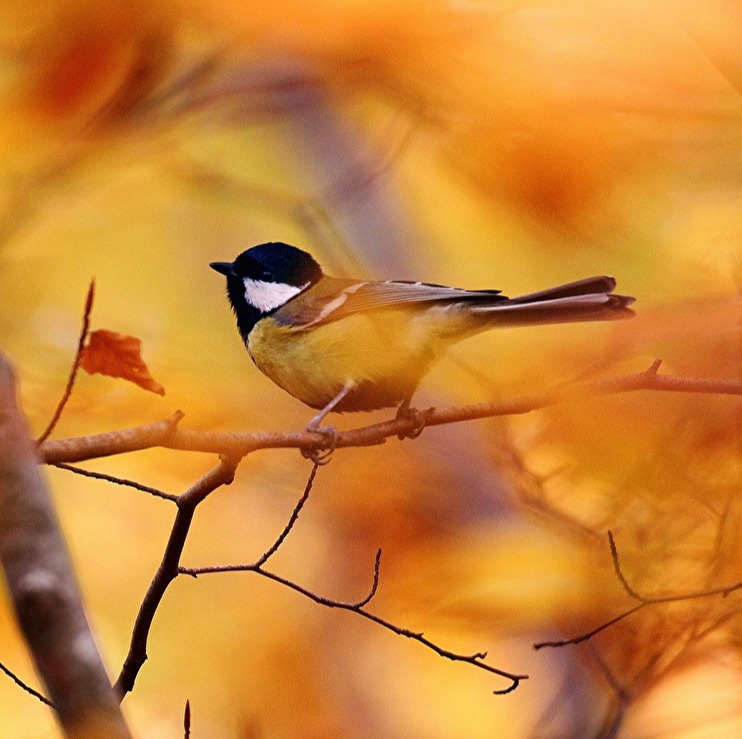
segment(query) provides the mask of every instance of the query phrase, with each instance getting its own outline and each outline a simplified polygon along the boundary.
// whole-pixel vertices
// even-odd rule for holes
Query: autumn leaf
[[[137,337],[123,335],[116,332],[105,330],[98,330],[90,334],[88,344],[82,350],[79,366],[89,374],[102,374],[112,377],[122,378],[135,383],[144,389],[161,395],[165,394],[164,387],[153,379],[141,357],[141,342]]]

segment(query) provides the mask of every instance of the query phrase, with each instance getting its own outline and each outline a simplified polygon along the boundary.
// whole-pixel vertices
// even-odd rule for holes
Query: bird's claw
[[[412,428],[408,431],[402,431],[397,436],[399,440],[410,439],[416,439],[421,434],[435,410],[435,408],[429,408],[425,410],[420,410],[406,406],[400,406],[396,415],[397,419],[411,420],[413,424]]]
[[[310,424],[305,428],[305,432],[318,434],[326,438],[327,442],[322,449],[301,449],[301,453],[303,457],[309,459],[317,465],[322,466],[328,464],[333,453],[337,447],[339,434],[337,428],[333,426],[314,426]]]

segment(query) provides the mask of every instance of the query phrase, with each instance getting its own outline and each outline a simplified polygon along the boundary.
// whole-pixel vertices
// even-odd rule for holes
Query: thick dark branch
[[[35,447],[29,436],[29,431],[15,398],[14,378],[6,360],[0,356],[0,557],[21,629],[32,653],[37,668],[47,688],[65,734],[79,736],[130,737],[129,732],[120,712],[84,613],[76,579],[47,488],[41,475]]]
[[[397,625],[372,613],[365,608],[376,593],[378,587],[381,550],[378,550],[375,560],[373,583],[369,594],[359,601],[353,602],[340,601],[324,597],[298,584],[264,568],[258,563],[243,565],[235,565],[194,568],[180,568],[180,573],[195,577],[199,575],[230,572],[252,572],[282,585],[325,607],[348,611],[356,614],[398,635],[403,636],[419,643],[441,656],[452,661],[466,663],[488,672],[507,679],[510,683],[506,688],[493,691],[499,695],[506,694],[516,689],[522,680],[528,679],[528,675],[512,673],[489,665],[483,661],[487,655],[484,651],[469,655],[459,654],[446,649],[425,637],[422,632],[416,632]]]
[[[224,454],[240,457],[260,449],[294,448],[305,450],[322,450],[328,442],[324,435],[306,432],[286,433],[235,433],[199,432],[175,428],[179,417],[170,420],[121,431],[60,440],[47,440],[39,448],[45,462],[52,464],[63,462],[72,463],[96,457],[108,456],[156,446],[182,450]],[[435,426],[484,418],[523,414],[548,407],[605,395],[642,391],[735,395],[742,395],[742,380],[720,380],[657,375],[659,365],[656,361],[647,371],[605,380],[577,383],[543,392],[508,400],[435,410],[426,415],[426,426]],[[380,444],[390,437],[408,435],[416,430],[415,418],[399,417],[391,420],[338,433],[336,447],[360,447]]]
[[[177,575],[180,560],[196,507],[206,497],[217,488],[232,481],[236,464],[234,460],[222,459],[219,464],[202,477],[177,499],[178,510],[161,563],[145,595],[135,622],[132,634],[129,651],[118,679],[114,687],[121,699],[132,690],[138,673],[147,658],[147,641],[154,616],[168,586]]]

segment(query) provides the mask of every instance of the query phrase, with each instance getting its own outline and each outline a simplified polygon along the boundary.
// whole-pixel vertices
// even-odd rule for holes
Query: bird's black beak
[[[209,266],[216,271],[226,276],[229,276],[233,274],[233,264],[229,262],[212,262]]]

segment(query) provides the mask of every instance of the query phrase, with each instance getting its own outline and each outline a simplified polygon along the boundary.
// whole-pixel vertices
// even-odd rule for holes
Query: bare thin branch
[[[533,648],[537,650],[548,647],[561,647],[571,645],[575,645],[588,640],[631,615],[649,605],[649,603],[643,602],[623,612],[617,616],[590,631],[573,638],[560,640],[539,642],[534,644]]]
[[[88,290],[84,309],[82,325],[78,341],[76,352],[64,392],[50,421],[46,428],[38,438],[36,443],[40,444],[48,438],[56,426],[70,397],[79,368],[84,344],[88,334],[90,322],[90,317],[94,301],[95,287],[95,282],[92,278]]]
[[[616,545],[612,532],[609,530],[607,533],[613,566],[617,578],[629,596],[641,603],[647,604],[647,600],[638,594],[630,585],[626,579],[622,571]]]
[[[49,707],[54,708],[52,702],[43,695],[23,681],[14,673],[5,666],[4,664],[0,663],[0,670],[12,680],[17,685],[22,689]]]
[[[177,502],[178,496],[160,490],[129,479],[98,472],[87,470],[79,467],[64,463],[59,463],[52,466],[89,478],[101,480],[120,485],[129,487],[172,502]]]
[[[742,589],[742,581],[729,585],[715,588],[698,590],[687,593],[648,597],[639,594],[634,588],[630,586],[621,568],[617,550],[612,533],[609,530],[608,534],[614,568],[618,578],[627,593],[636,600],[645,605],[654,605],[721,596],[725,598],[735,591]]]
[[[469,655],[452,652],[427,638],[421,633],[397,625],[368,611],[365,607],[375,594],[378,587],[381,550],[376,555],[374,570],[374,579],[370,594],[360,601],[354,602],[339,601],[322,596],[257,564],[207,567],[199,568],[180,568],[178,572],[195,577],[200,575],[230,572],[252,572],[282,585],[325,607],[348,611],[356,614],[398,635],[403,636],[423,645],[440,656],[455,662],[466,663],[511,681],[506,688],[493,691],[497,695],[506,694],[516,689],[522,680],[528,679],[528,675],[512,673],[492,666],[482,661],[487,657],[487,652],[479,652]]]
[[[614,571],[625,592],[633,599],[638,601],[638,605],[628,609],[590,631],[569,639],[540,642],[533,645],[534,649],[539,649],[547,647],[560,647],[579,644],[590,639],[601,632],[639,611],[650,606],[716,597],[726,598],[735,591],[742,590],[742,580],[730,585],[684,593],[650,597],[639,594],[629,583],[622,570],[613,534],[609,530],[608,537]]]
[[[378,589],[380,577],[380,568],[382,551],[380,547],[377,551],[375,558],[374,568],[372,585],[368,594],[362,599],[354,604],[355,608],[360,609],[366,606],[374,597]]]
[[[258,568],[266,563],[278,550],[286,539],[293,528],[303,507],[308,500],[316,474],[321,462],[315,461],[304,490],[303,494],[295,506],[284,529],[271,546],[257,561],[254,565]]]
[[[126,430],[66,439],[44,441],[39,450],[44,461],[50,464],[62,462],[73,463],[96,457],[108,456],[155,446],[181,450],[223,454],[240,457],[256,450],[286,448],[320,451],[327,448],[328,441],[324,434],[305,432],[284,433],[276,432],[255,433],[241,432],[235,433],[203,432],[174,428],[179,418]],[[658,375],[656,361],[647,371],[603,380],[578,383],[510,400],[433,410],[426,419],[427,427],[487,418],[523,414],[560,404],[578,402],[592,397],[642,391],[727,395],[742,396],[742,380],[696,378]],[[336,448],[359,447],[381,444],[389,437],[409,434],[415,430],[415,419],[402,416],[391,420],[337,433]]]

